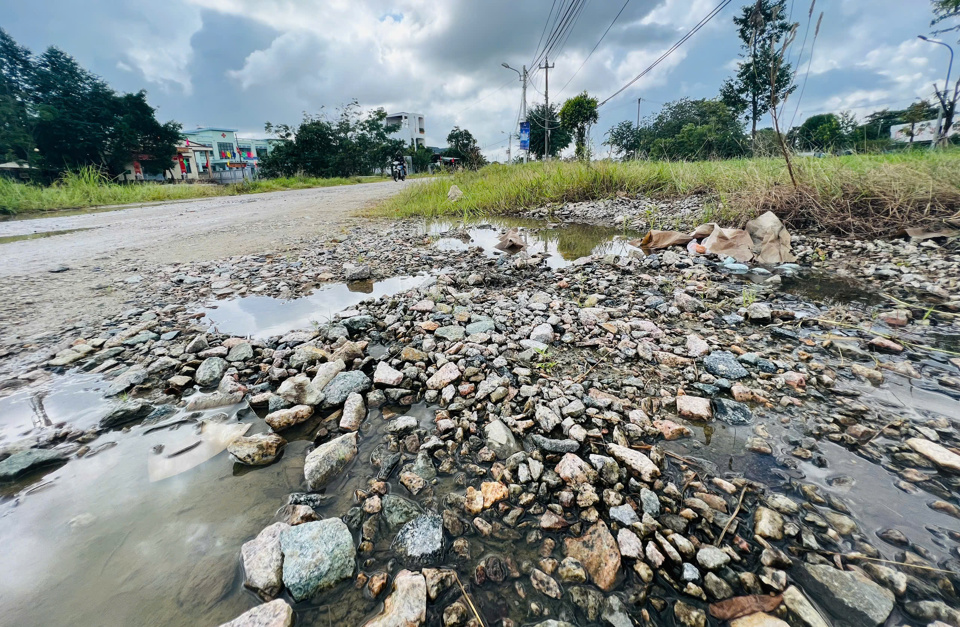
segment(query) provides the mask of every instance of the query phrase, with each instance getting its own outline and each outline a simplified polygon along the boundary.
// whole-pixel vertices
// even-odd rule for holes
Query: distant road
[[[0,243],[4,238],[62,231],[72,232],[0,244],[0,349],[0,355],[21,345],[47,344],[65,327],[94,322],[128,309],[129,291],[137,289],[135,283],[128,286],[122,281],[136,274],[149,282],[151,270],[173,262],[209,260],[295,248],[306,239],[337,237],[353,220],[356,212],[417,182],[396,183],[390,180],[384,182],[176,202],[74,215],[66,215],[0,222]]]

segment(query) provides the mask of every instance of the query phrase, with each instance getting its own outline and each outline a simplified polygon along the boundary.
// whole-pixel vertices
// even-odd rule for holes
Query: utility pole
[[[638,104],[637,117],[637,121],[636,125],[638,145],[635,151],[635,160],[639,160],[639,133],[641,113],[641,106],[642,98],[638,98],[637,100]]]
[[[549,159],[549,149],[550,127],[549,116],[550,112],[549,101],[549,70],[553,68],[555,65],[550,65],[548,61],[548,57],[545,55],[543,64],[539,66],[539,69],[545,70],[545,88],[544,92],[545,98],[545,111],[544,118],[545,140],[545,146],[544,159],[545,161]]]

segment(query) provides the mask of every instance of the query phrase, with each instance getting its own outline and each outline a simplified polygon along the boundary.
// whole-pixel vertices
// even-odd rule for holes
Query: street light
[[[938,145],[941,140],[941,122],[945,113],[946,102],[949,92],[950,77],[954,55],[952,47],[944,42],[937,40],[931,39],[923,35],[918,35],[918,38],[924,41],[945,46],[949,50],[950,54],[943,98],[940,100],[938,92],[938,98],[941,104],[936,127],[937,131],[936,140],[932,146]]]
[[[523,122],[527,122],[526,99],[527,71],[524,64],[522,72],[512,67],[504,61],[501,65],[505,68],[513,71],[517,73],[522,84],[521,119]],[[529,150],[524,150],[524,163],[527,163],[528,154]]]

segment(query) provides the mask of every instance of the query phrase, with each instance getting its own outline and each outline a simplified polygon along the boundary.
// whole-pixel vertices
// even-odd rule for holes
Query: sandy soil
[[[304,240],[337,237],[354,219],[357,211],[399,191],[405,183],[387,182],[150,205],[102,212],[0,222],[0,238],[77,229],[86,229],[58,235],[0,244],[0,356],[14,343],[43,343],[66,328],[75,327],[126,309],[127,289],[116,289],[116,282],[138,274],[148,281],[151,269],[173,262],[223,259],[228,256],[287,250]]]

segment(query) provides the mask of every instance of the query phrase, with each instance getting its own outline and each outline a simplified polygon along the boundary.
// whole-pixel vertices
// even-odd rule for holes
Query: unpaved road
[[[151,269],[174,262],[223,259],[228,256],[281,251],[317,237],[330,238],[341,234],[359,210],[387,197],[415,182],[400,183],[388,182],[218,198],[128,208],[95,213],[0,222],[0,238],[77,229],[86,229],[52,236],[0,244],[0,349],[47,340],[65,326],[78,326],[123,310],[127,291],[115,289],[117,281],[137,274],[149,282]],[[65,267],[65,272],[50,272]]]

